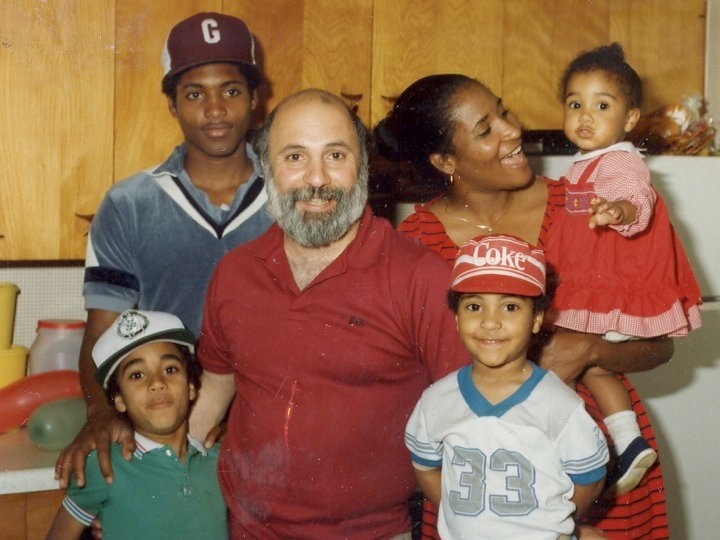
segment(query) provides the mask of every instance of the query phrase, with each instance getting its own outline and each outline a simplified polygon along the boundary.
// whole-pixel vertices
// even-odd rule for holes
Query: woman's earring
[[[452,172],[449,177],[449,183],[451,187],[453,186],[454,182],[454,175]]]

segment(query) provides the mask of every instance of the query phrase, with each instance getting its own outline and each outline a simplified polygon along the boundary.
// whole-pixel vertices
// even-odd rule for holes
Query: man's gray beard
[[[368,192],[367,188],[368,182],[367,174],[361,174],[350,191],[345,191],[340,188],[333,188],[329,186],[311,187],[293,190],[285,194],[280,194],[269,171],[265,171],[266,187],[268,198],[268,211],[284,232],[297,243],[305,247],[321,247],[326,246],[342,238],[362,215],[367,201]],[[314,196],[326,200],[334,200],[336,204],[334,211],[322,213],[300,212],[295,205],[299,201],[310,201]]]

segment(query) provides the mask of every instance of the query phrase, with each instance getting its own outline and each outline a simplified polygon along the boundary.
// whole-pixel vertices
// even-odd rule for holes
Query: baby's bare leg
[[[633,489],[641,481],[647,470],[658,459],[655,451],[642,436],[628,391],[616,375],[594,365],[586,371],[581,380],[591,393],[604,417],[604,421],[610,435],[619,458],[615,468],[608,474],[607,484],[615,495],[621,495]]]
[[[581,382],[586,386],[596,402],[599,408],[605,417],[621,411],[632,410],[632,404],[627,390],[615,374],[597,366],[592,366],[585,371],[582,377]]]

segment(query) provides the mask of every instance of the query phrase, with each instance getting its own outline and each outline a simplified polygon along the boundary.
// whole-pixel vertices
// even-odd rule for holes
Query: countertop
[[[54,479],[54,465],[60,451],[46,451],[40,449],[32,443],[25,428],[21,428],[4,434],[0,434],[0,495],[60,489],[58,481]]]

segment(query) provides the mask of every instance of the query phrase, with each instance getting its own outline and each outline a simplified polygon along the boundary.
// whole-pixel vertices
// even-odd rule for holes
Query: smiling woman
[[[478,224],[492,226],[494,233],[513,235],[545,250],[548,261],[562,277],[562,269],[556,266],[559,256],[558,236],[564,214],[565,194],[564,184],[535,176],[520,147],[522,141],[518,121],[484,85],[464,75],[434,75],[418,80],[402,93],[387,118],[377,126],[376,135],[380,152],[391,159],[411,161],[422,178],[435,177],[445,182],[448,188],[446,193],[415,207],[415,212],[400,225],[399,229],[440,254],[452,265],[460,245],[478,235]],[[544,347],[539,362],[541,366],[554,371],[566,382],[574,381],[588,364],[600,365],[609,371],[620,373],[650,369],[670,359],[673,349],[672,340],[645,340],[610,344],[597,335],[565,332],[555,332]],[[607,507],[593,508],[585,518],[587,523],[604,530],[611,538],[666,538],[668,533],[663,481],[660,466],[656,463],[639,486],[628,494],[617,498]],[[642,404],[637,400],[633,405],[646,439],[654,441],[654,436]],[[579,386],[589,412],[603,428],[594,400]],[[432,510],[428,508],[427,534],[434,535]],[[636,514],[629,518],[625,509],[631,504]],[[462,211],[466,221],[455,218]]]

